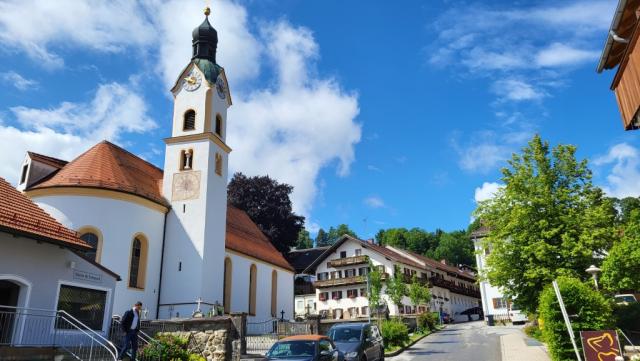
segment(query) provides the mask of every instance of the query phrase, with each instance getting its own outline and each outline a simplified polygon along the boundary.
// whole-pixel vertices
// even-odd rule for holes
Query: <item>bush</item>
[[[418,315],[417,322],[417,323],[420,329],[434,331],[438,322],[438,320],[437,316],[433,313],[429,312],[425,312]]]
[[[525,326],[523,330],[528,337],[533,338],[540,341],[543,341],[542,335],[542,331],[541,330],[537,325],[532,324],[530,325]]]
[[[409,334],[407,326],[399,320],[391,319],[393,320],[386,320],[382,322],[381,329],[382,334],[385,344],[392,346],[397,346],[401,347],[405,345],[409,340]]]
[[[567,312],[571,317],[572,326],[576,340],[580,344],[579,331],[588,330],[601,330],[611,328],[612,312],[611,306],[601,294],[592,288],[591,284],[585,284],[576,278],[562,277],[557,280],[563,298]],[[549,285],[541,294],[539,302],[539,314],[543,324],[542,335],[548,346],[551,358],[555,361],[575,360],[575,355],[553,287]]]
[[[188,345],[188,339],[170,335],[163,335],[157,337],[156,341],[143,348],[141,352],[145,358],[161,360],[198,361],[206,361],[206,359],[199,355],[189,353],[187,349]]]

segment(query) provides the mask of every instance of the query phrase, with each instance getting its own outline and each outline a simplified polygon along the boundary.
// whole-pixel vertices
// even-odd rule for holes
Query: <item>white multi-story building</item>
[[[479,295],[473,274],[414,253],[394,247],[382,246],[345,235],[311,264],[304,272],[316,275],[316,307],[318,312],[334,319],[354,319],[368,317],[370,312],[369,307],[367,276],[369,269],[369,262],[382,271],[384,280],[394,276],[395,272],[401,272],[407,283],[411,282],[414,274],[419,281],[429,286],[432,296],[431,304],[413,305],[408,297],[404,297],[401,305],[395,305],[386,294],[383,285],[382,300],[387,306],[390,315],[413,314],[424,311],[442,311],[458,319],[462,312],[479,306]]]
[[[490,314],[495,317],[508,317],[508,299],[504,297],[502,291],[497,287],[492,285],[486,280],[480,279],[480,290],[482,299],[483,313],[486,320]],[[490,253],[490,249],[484,245],[482,240],[488,233],[487,229],[483,228],[473,232],[471,236],[474,243],[474,247],[476,252],[476,261],[478,272],[482,275],[487,269],[486,258]]]

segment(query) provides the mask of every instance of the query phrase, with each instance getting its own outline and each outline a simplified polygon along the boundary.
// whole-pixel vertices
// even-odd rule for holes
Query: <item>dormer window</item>
[[[191,109],[190,109],[185,112],[184,117],[183,130],[185,131],[194,130],[195,128],[195,111]]]
[[[222,137],[222,119],[219,113],[216,116],[215,129],[215,133],[220,137]]]
[[[181,151],[180,164],[180,170],[191,170],[192,168],[193,156],[193,150],[189,149],[190,150],[183,150]]]
[[[20,180],[20,184],[24,184],[26,180],[28,168],[29,164],[27,163],[28,164],[24,164],[22,168]]]

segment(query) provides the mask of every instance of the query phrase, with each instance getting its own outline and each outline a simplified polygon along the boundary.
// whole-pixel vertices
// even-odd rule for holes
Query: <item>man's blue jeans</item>
[[[138,329],[135,330],[129,330],[126,334],[124,343],[119,353],[118,358],[120,361],[124,357],[128,349],[131,349],[131,356],[130,361],[136,361],[136,355],[138,347]]]

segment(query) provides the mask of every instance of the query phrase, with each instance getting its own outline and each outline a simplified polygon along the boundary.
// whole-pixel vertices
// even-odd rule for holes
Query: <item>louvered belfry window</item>
[[[186,111],[184,115],[184,119],[183,130],[194,130],[195,128],[195,111],[190,109],[191,110]]]

